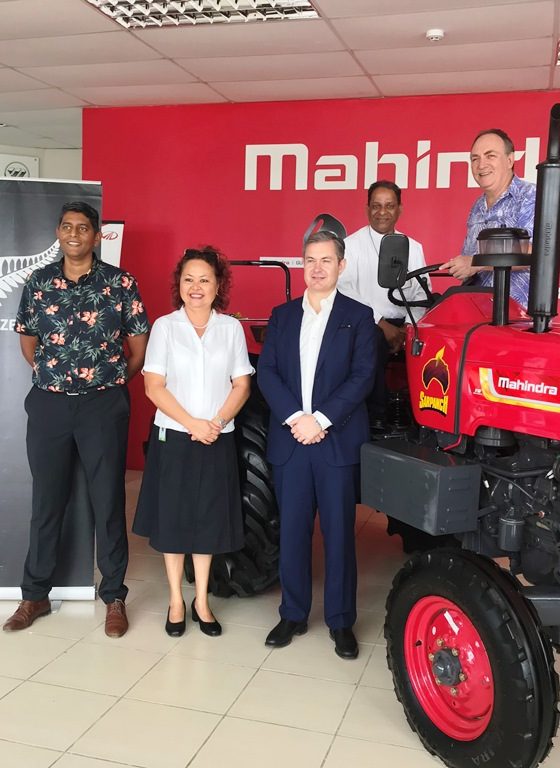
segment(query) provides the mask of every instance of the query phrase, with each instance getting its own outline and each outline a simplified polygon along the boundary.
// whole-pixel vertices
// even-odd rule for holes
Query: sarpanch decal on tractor
[[[422,370],[422,382],[424,389],[420,389],[419,406],[420,410],[432,410],[447,415],[448,407],[449,369],[447,364],[444,359],[445,347],[442,347],[433,358],[427,361]]]
[[[484,397],[488,401],[554,412],[560,412],[560,378],[555,376],[538,375],[525,372],[484,368],[480,368],[479,373],[481,390]]]

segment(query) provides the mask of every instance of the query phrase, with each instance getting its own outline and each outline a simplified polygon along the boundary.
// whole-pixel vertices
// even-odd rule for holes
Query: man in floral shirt
[[[98,566],[102,575],[99,594],[107,606],[105,633],[111,637],[121,637],[129,628],[124,603],[128,589],[123,583],[128,562],[128,547],[125,523],[125,498],[124,479],[130,403],[125,383],[141,369],[150,326],[133,276],[98,260],[93,250],[101,241],[98,212],[85,202],[64,204],[56,232],[64,258],[32,273],[24,288],[16,322],[23,355],[32,367],[32,388],[24,403],[28,415],[27,450],[33,481],[33,494],[29,549],[24,568],[21,604],[3,628],[8,631],[27,629],[36,618],[50,612],[49,594],[56,563],[61,524],[71,491],[73,462],[78,453],[84,468],[95,521]],[[128,351],[125,357],[124,340]]]
[[[483,229],[505,227],[526,229],[532,239],[536,201],[536,186],[519,178],[514,172],[514,146],[512,140],[503,130],[495,128],[482,131],[476,136],[471,149],[471,168],[473,176],[483,193],[473,204],[467,222],[467,231],[461,255],[453,258],[440,267],[449,270],[450,274],[460,280],[470,279],[472,284],[488,287],[493,286],[493,269],[489,267],[472,267],[472,258],[478,251],[478,235]],[[529,269],[514,267],[511,272],[510,295],[526,309],[528,301],[529,281]]]

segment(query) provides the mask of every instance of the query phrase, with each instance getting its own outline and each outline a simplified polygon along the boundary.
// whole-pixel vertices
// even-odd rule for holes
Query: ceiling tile
[[[35,90],[43,87],[41,83],[34,79],[7,68],[0,68],[0,93],[12,91]]]
[[[221,95],[205,84],[201,83],[188,83],[183,85],[131,86],[77,87],[67,89],[76,96],[95,106],[131,106],[154,105],[167,105],[189,103],[210,103],[226,101]]]
[[[348,77],[346,78],[325,78],[278,81],[242,82],[238,83],[220,82],[212,84],[216,89],[230,100],[239,102],[311,99],[353,98],[376,97],[380,95],[367,77]]]
[[[436,12],[410,13],[402,16],[398,15],[334,20],[333,26],[350,48],[360,50],[403,48],[432,45],[425,37],[426,30],[434,27],[444,29],[445,39],[440,45],[547,37],[551,35],[553,19],[553,3],[546,1],[507,6],[507,23],[504,23],[504,6],[485,6],[483,24],[480,15],[469,8]]]
[[[219,81],[234,81],[326,77],[342,77],[354,75],[362,75],[363,71],[350,54],[345,52],[327,52],[323,53],[307,53],[284,55],[226,57],[194,59],[177,59],[177,63],[187,70],[206,82]]]
[[[520,61],[527,67],[550,65],[555,55],[555,47],[550,38],[541,39],[459,45],[432,45],[428,47],[401,49],[392,49],[389,55],[386,50],[356,52],[356,56],[367,72],[373,75],[390,74],[450,72],[465,70],[472,70],[518,68]]]
[[[192,82],[195,78],[178,65],[168,60],[160,59],[154,61],[138,62],[120,62],[117,68],[113,63],[107,64],[89,64],[68,66],[21,68],[23,73],[53,85],[61,87],[72,86],[86,86],[93,87],[131,85],[150,85]]]
[[[34,39],[27,44],[22,44],[21,40],[0,41],[0,63],[14,67],[50,66],[131,61],[159,59],[160,55],[136,39],[126,31],[122,30],[114,32],[89,34],[61,37],[50,37]]]
[[[186,57],[197,58],[212,56],[233,56],[275,54],[286,54],[299,52],[343,50],[343,46],[325,22],[320,20],[307,19],[276,22],[268,22],[249,24],[220,24],[192,27],[142,30],[134,32],[134,36],[167,56],[174,58]]]
[[[0,40],[8,40],[22,38],[31,38],[52,36],[73,35],[82,33],[110,31],[117,28],[115,22],[92,6],[80,0],[15,0],[11,3],[3,5],[1,14],[0,35]]]
[[[415,12],[459,9],[467,7],[475,8],[496,5],[502,6],[503,16],[507,18],[508,10],[506,6],[516,4],[530,4],[541,0],[424,0],[420,9],[418,0],[314,0],[314,4],[321,14],[331,18],[344,18],[402,14]]]
[[[50,108],[76,106],[85,104],[80,99],[56,89],[46,88],[42,90],[27,91],[7,93],[2,95],[0,107],[0,120],[3,110],[35,110],[38,108]]]
[[[533,67],[535,68],[485,71],[468,71],[447,73],[415,74],[379,76],[375,78],[375,82],[383,95],[387,97],[391,96],[491,92],[546,89],[548,87],[549,73],[549,67]]]

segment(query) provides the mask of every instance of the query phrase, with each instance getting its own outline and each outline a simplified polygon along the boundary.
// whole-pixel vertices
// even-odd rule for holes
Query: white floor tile
[[[189,768],[212,768],[225,764],[229,768],[284,768],[291,765],[295,768],[320,768],[332,739],[330,735],[281,726],[225,717],[189,766]]]
[[[357,689],[339,730],[339,735],[368,740],[373,742],[417,749],[424,749],[415,733],[409,727],[402,709],[393,691],[359,685]]]
[[[130,556],[127,572],[127,577],[131,579],[141,580],[162,581],[166,583],[167,579],[162,555],[157,553],[149,554],[150,553],[143,554],[132,552]]]
[[[33,747],[22,744],[0,740],[0,765],[4,768],[50,768],[57,760],[61,754],[60,752]]]
[[[0,675],[25,679],[31,676],[60,655],[68,648],[76,642],[74,639],[60,638],[41,635],[35,631],[35,625],[42,621],[47,622],[53,617],[47,616],[37,620],[29,630],[23,630],[15,632],[0,632]]]
[[[255,673],[254,669],[226,664],[220,664],[178,656],[169,656],[164,659],[129,691],[127,698],[223,714],[228,710]],[[219,643],[221,638],[207,638],[208,642]]]
[[[103,626],[105,618],[105,606],[101,600],[94,600],[90,601],[62,601],[59,609],[54,613],[42,619],[37,620],[32,626],[31,631],[36,635],[65,638],[79,640],[99,626]]]
[[[309,634],[295,638],[291,644],[284,648],[274,649],[263,664],[262,669],[275,671],[310,677],[347,683],[357,683],[363,672],[372,649],[370,645],[361,645],[359,657],[354,660],[344,660],[335,655],[334,644],[325,628],[321,634]]]
[[[223,624],[223,633],[218,642],[209,642],[209,638],[202,633],[192,621],[187,621],[187,632],[174,646],[168,655],[173,656],[185,656],[206,661],[258,668],[271,653],[271,649],[265,646],[264,641],[266,634],[262,629],[234,624]]]
[[[373,766],[397,768],[439,768],[443,768],[443,763],[427,753],[416,750],[365,741],[338,736],[335,739],[323,768],[372,768]]]
[[[277,624],[280,619],[278,611],[280,600],[279,593],[267,593],[248,598],[241,598],[234,596],[226,600],[211,599],[211,603],[218,619],[222,622],[239,624],[263,629],[263,642],[271,628]]]
[[[275,672],[259,671],[233,706],[228,714],[233,716],[333,734],[338,727],[354,690],[353,685]]]
[[[382,645],[375,645],[363,675],[359,684],[393,691],[392,676],[388,668],[386,658],[386,646]]]
[[[26,682],[0,700],[0,738],[17,742],[64,751],[115,703],[115,698],[103,695],[38,683]]]
[[[118,764],[113,761],[110,762],[103,760],[65,753],[57,762],[55,768],[118,768],[124,764],[120,763]]]
[[[79,643],[45,667],[33,677],[34,681],[116,696],[121,696],[129,689],[150,669],[161,659],[161,655],[119,646],[117,640],[113,639],[113,646],[107,647],[84,642]]]
[[[219,716],[180,708],[129,700],[122,700],[72,747],[72,753],[90,756],[145,768],[184,768],[210,734],[220,720]]]
[[[0,699],[21,684],[21,680],[13,678],[4,677],[0,677]]]
[[[127,614],[129,621],[129,629],[123,637],[116,639],[107,637],[104,630],[104,623],[84,638],[84,642],[97,644],[112,648],[116,647],[156,653],[163,655],[170,651],[177,644],[178,639],[167,636],[164,628],[165,616],[159,614],[137,609],[137,602],[129,606],[127,601]]]

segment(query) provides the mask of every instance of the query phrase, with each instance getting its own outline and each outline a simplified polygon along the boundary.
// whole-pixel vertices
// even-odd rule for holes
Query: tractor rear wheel
[[[408,722],[428,750],[439,757],[451,768],[471,768],[478,765],[488,768],[533,768],[544,760],[551,748],[558,724],[558,677],[555,671],[552,647],[542,630],[533,608],[523,596],[516,582],[492,561],[469,552],[445,549],[415,555],[397,575],[388,598],[385,631],[388,663],[392,673],[396,693],[404,708]]]

